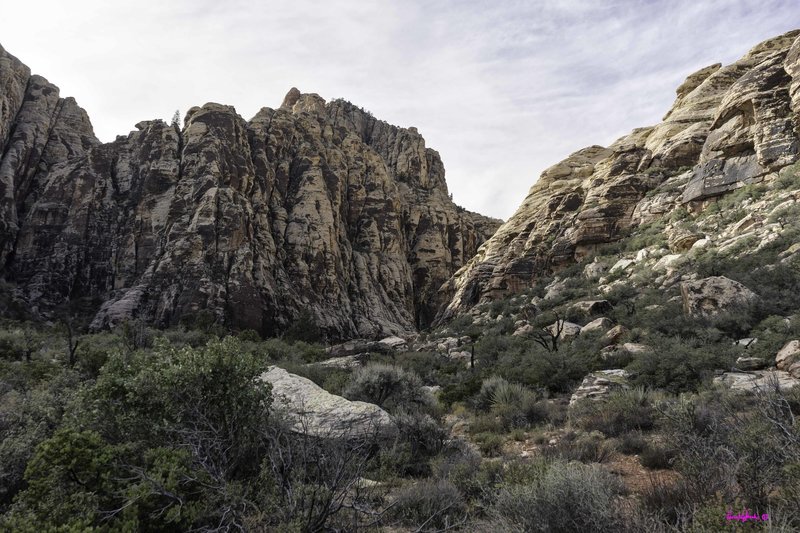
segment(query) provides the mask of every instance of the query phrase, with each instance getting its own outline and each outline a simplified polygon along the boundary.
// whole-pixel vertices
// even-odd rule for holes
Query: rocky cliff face
[[[731,66],[711,65],[689,76],[677,90],[677,99],[661,123],[656,126],[638,129],[607,147],[593,146],[577,152],[543,172],[516,213],[442,289],[450,303],[441,310],[441,321],[467,310],[480,301],[496,299],[530,286],[536,277],[587,256],[598,244],[618,240],[626,230],[678,207],[697,210],[724,193],[750,183],[774,179],[779,170],[798,160],[800,87],[800,31],[793,31],[760,44]]]
[[[248,123],[231,107],[212,103],[188,111],[183,129],[156,120],[137,124],[137,130],[106,145],[97,142],[86,114],[70,99],[59,99],[57,89],[3,50],[0,56],[0,189],[0,262],[3,277],[16,286],[15,297],[43,317],[68,300],[93,299],[100,304],[92,325],[99,328],[137,317],[163,327],[203,315],[235,328],[251,328],[265,334],[278,333],[307,311],[331,339],[407,332],[428,323],[441,303],[436,290],[477,251],[478,246],[496,230],[500,222],[459,208],[449,198],[440,155],[427,147],[415,128],[397,128],[344,101],[330,101],[292,89],[279,109],[264,108]]]

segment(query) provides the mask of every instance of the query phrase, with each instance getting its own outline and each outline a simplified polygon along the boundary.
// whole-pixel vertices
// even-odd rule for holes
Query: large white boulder
[[[375,436],[384,437],[393,434],[396,430],[395,424],[388,413],[376,405],[359,401],[351,401],[326,391],[307,378],[292,374],[281,368],[272,366],[259,377],[272,385],[273,407],[284,410],[292,422],[294,431],[324,438],[359,438]]]

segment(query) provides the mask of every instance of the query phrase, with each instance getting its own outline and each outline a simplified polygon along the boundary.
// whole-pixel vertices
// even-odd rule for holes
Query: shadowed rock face
[[[139,123],[136,131],[105,145],[95,139],[87,116],[71,99],[61,100],[56,89],[4,51],[0,59],[0,139],[4,150],[0,168],[0,255],[3,277],[17,285],[16,295],[33,312],[46,317],[53,308],[71,299],[91,297],[100,303],[92,326],[101,328],[136,316],[163,327],[204,314],[235,328],[251,328],[265,334],[277,333],[307,311],[330,338],[370,337],[407,332],[431,321],[439,304],[437,290],[497,228],[500,222],[459,208],[449,199],[441,159],[415,130],[393,127],[345,101],[330,101],[292,89],[279,110],[264,108],[248,123],[229,106],[209,104],[189,110],[182,130],[158,120]]]
[[[676,101],[661,123],[651,127],[638,129],[607,147],[593,146],[577,152],[543,172],[515,214],[479,249],[478,254],[454,275],[443,288],[449,302],[440,312],[439,321],[444,321],[484,300],[496,299],[530,286],[533,279],[579,259],[598,244],[617,240],[625,229],[653,218],[674,208],[677,202],[697,203],[747,184],[768,178],[798,160],[798,113],[800,105],[800,31],[794,31],[761,43],[733,65],[711,65],[691,75],[677,90]],[[667,179],[673,179],[679,188],[673,193],[663,193],[647,199],[644,195]]]

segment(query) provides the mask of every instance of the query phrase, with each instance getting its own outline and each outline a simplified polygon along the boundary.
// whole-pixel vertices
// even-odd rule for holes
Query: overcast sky
[[[60,88],[62,96],[73,96],[87,109],[100,140],[108,141],[131,130],[139,120],[158,118],[169,120],[173,112],[212,101],[233,105],[248,120],[262,107],[278,107],[291,86],[331,99],[342,97],[373,112],[376,117],[401,126],[417,126],[429,146],[441,152],[454,200],[467,208],[505,219],[510,217],[542,170],[578,149],[591,144],[607,144],[636,127],[657,123],[672,104],[675,89],[689,73],[715,62],[731,63],[761,40],[800,27],[800,4],[791,0],[567,0],[563,1],[281,0],[150,0],[24,1],[5,1],[0,8],[0,44]]]

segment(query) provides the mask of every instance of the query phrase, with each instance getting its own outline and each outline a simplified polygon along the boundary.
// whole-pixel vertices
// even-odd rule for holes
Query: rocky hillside
[[[188,110],[183,128],[159,120],[140,122],[136,131],[103,145],[95,138],[87,115],[71,98],[61,99],[58,89],[0,48],[0,199],[0,271],[18,304],[44,319],[70,301],[93,301],[95,329],[138,317],[161,327],[196,319],[216,321],[234,329],[250,328],[266,335],[281,331],[302,317],[307,326],[317,325],[328,338],[383,335],[410,331],[431,321],[438,306],[437,290],[498,227],[500,222],[459,208],[449,199],[442,161],[414,128],[397,128],[342,100],[326,103],[321,97],[292,89],[279,109],[264,108],[247,122],[232,107],[211,103]]]
[[[623,240],[643,224],[659,220],[666,224],[668,215],[685,211],[701,212],[727,192],[758,182],[769,183],[798,158],[798,113],[800,106],[800,31],[793,31],[757,45],[738,61],[725,67],[717,63],[690,75],[677,90],[677,99],[660,124],[635,130],[608,147],[593,146],[580,150],[543,172],[516,213],[443,288],[450,302],[441,312],[441,321],[471,309],[476,303],[496,300],[530,287],[532,282],[596,253],[600,244]],[[672,234],[670,245],[679,248],[692,242],[681,241],[682,224],[669,224],[661,229]],[[711,237],[722,237],[723,228],[704,228]],[[754,214],[760,221],[768,217],[766,211]]]

